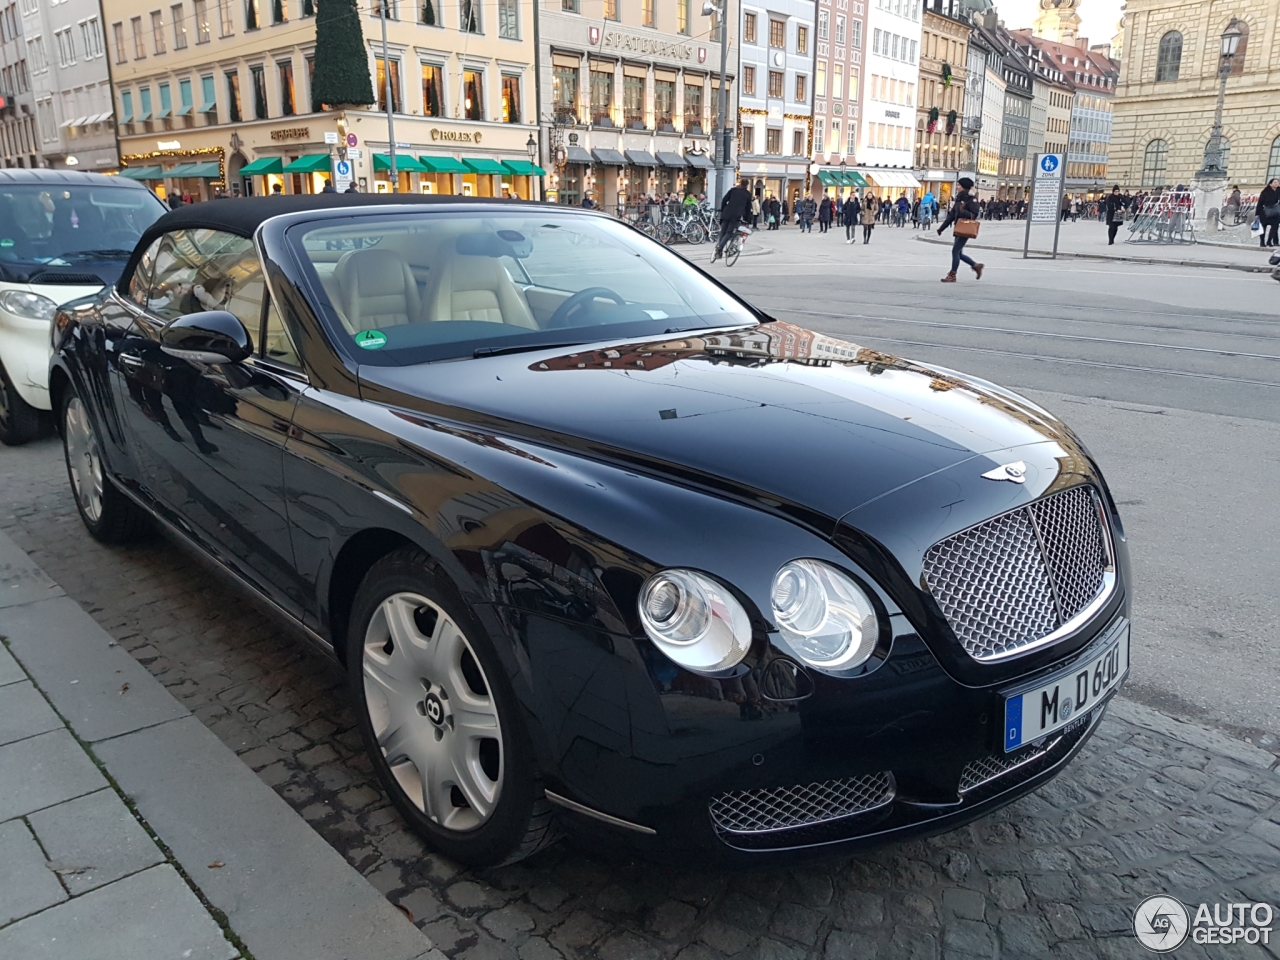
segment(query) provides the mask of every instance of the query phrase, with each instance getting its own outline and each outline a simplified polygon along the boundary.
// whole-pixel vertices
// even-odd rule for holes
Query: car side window
[[[156,240],[149,246],[140,259],[130,280],[128,291],[129,299],[140,306],[146,306],[148,293],[152,277],[156,257],[163,238]]]
[[[265,290],[257,252],[250,240],[226,232],[206,229],[175,230],[165,235],[155,260],[154,274],[147,300],[147,309],[162,320],[172,320],[187,314],[210,310],[226,310],[237,316],[249,331],[258,333]]]
[[[301,366],[292,340],[272,299],[268,296],[263,324],[262,341],[262,355],[271,361],[297,368]]]

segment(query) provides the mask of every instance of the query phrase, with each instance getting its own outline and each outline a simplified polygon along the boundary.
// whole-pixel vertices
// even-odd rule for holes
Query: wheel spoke
[[[454,780],[472,809],[481,820],[487,819],[493,809],[500,781],[496,782],[490,781],[481,766],[479,756],[479,740],[455,735],[450,742],[450,755]]]

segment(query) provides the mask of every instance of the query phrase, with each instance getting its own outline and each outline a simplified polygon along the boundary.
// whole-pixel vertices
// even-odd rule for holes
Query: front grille
[[[870,811],[889,804],[895,795],[896,786],[891,772],[873,774],[796,786],[740,791],[718,795],[709,801],[709,812],[717,830],[733,833],[760,833],[784,830],[830,821]]]
[[[1107,585],[1111,559],[1098,505],[1091,487],[1077,486],[979,524],[932,545],[925,554],[923,564],[925,582],[967,653],[981,662],[1002,659],[1048,639],[1101,595]]]
[[[963,769],[958,788],[959,793],[963,795],[978,787],[1001,777],[1044,756],[1057,742],[1056,738],[1052,743],[1044,747],[1013,755],[992,755],[972,761]]]

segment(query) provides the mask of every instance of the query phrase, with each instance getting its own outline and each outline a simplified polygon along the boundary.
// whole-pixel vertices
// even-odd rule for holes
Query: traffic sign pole
[[[1061,219],[1060,214],[1061,201],[1065,184],[1065,156],[1056,154],[1036,154],[1033,172],[1031,202],[1029,206],[1024,236],[1023,259],[1030,259],[1029,244],[1032,223],[1054,222],[1055,227],[1053,248],[1050,259],[1056,259]]]

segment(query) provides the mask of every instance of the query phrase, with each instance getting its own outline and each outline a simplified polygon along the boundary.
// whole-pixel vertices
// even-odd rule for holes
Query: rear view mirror
[[[181,359],[207,364],[240,363],[253,353],[252,339],[240,319],[230,312],[217,310],[188,314],[173,321],[161,333],[161,349],[165,354]]]

